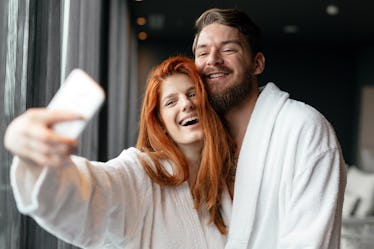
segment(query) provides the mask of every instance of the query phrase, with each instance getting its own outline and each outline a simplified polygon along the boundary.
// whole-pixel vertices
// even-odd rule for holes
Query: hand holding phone
[[[87,123],[99,109],[105,100],[105,93],[101,86],[86,73],[80,69],[74,69],[68,76],[47,107],[48,109],[55,110],[59,110],[73,112],[82,116],[85,120],[80,120],[56,123],[53,127],[56,133],[67,137],[76,138],[81,134]]]

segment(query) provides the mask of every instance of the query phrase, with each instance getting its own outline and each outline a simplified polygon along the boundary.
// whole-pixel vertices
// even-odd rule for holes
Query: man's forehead
[[[209,46],[212,45],[219,45],[232,44],[245,45],[246,43],[245,37],[235,28],[223,25],[220,25],[225,27],[218,27],[218,28],[206,26],[200,33],[198,37],[196,45],[196,49]]]
[[[239,36],[240,34],[239,30],[233,27],[221,24],[215,23],[205,26],[200,32],[200,33],[199,37],[204,36],[230,36],[235,35]]]

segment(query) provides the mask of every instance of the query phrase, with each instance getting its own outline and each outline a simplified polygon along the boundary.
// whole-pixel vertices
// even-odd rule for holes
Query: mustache
[[[205,69],[202,71],[202,75],[206,75],[205,76],[209,74],[216,73],[231,73],[232,71],[231,69],[225,66],[220,65],[220,66],[209,67]]]

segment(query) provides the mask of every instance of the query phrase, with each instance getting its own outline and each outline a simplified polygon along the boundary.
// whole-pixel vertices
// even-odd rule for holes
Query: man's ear
[[[254,74],[257,75],[261,74],[264,71],[265,67],[265,57],[263,53],[262,52],[258,52],[254,58],[254,62],[255,66],[254,69]]]

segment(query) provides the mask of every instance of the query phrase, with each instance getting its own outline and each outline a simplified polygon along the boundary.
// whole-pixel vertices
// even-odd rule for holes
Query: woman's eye
[[[195,98],[196,94],[195,92],[191,92],[190,94],[189,92],[189,97],[193,98],[194,96]]]
[[[170,106],[174,104],[175,102],[176,101],[172,99],[170,100],[169,100],[165,102],[165,106]]]

